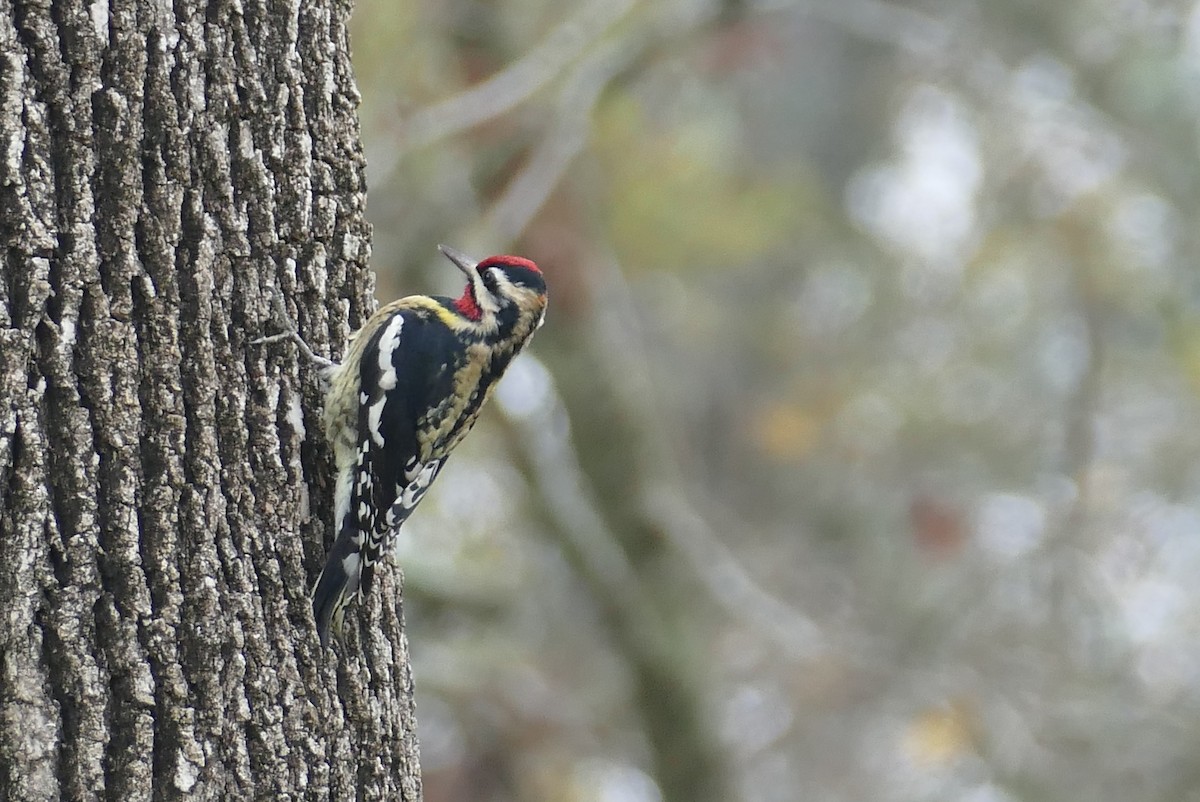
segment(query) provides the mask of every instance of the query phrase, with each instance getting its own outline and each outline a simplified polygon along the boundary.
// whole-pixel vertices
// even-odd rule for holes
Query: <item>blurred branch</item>
[[[726,769],[722,753],[704,722],[708,705],[695,680],[697,662],[676,642],[680,618],[662,598],[662,585],[651,578],[647,565],[632,560],[584,486],[589,481],[574,449],[566,405],[555,387],[548,371],[528,354],[510,369],[508,379],[497,389],[497,404],[510,426],[513,446],[530,465],[535,494],[563,545],[563,551],[591,593],[608,627],[615,650],[627,662],[632,680],[633,701],[642,716],[659,787],[666,802],[704,802],[728,799]]]
[[[645,350],[638,340],[631,293],[614,264],[608,271],[586,271],[593,282],[604,272],[604,287],[594,287],[594,295],[610,302],[596,307],[603,334],[595,339],[606,344],[602,358],[609,361],[615,393],[636,426],[655,480],[643,482],[643,506],[647,515],[689,565],[710,595],[727,613],[748,624],[794,659],[812,659],[825,650],[819,628],[803,613],[764,590],[741,565],[686,496],[665,436],[662,418],[649,401],[653,395],[648,366],[639,357]],[[578,63],[566,79],[557,100],[553,125],[531,153],[529,160],[488,211],[479,234],[489,241],[516,239],[556,187],[576,156],[586,147],[592,111],[607,85],[657,41],[680,38],[711,22],[722,10],[715,6],[703,13],[681,8],[661,8],[653,22],[601,45]],[[536,443],[537,432],[525,431],[522,439],[532,461],[539,490],[553,506],[556,520],[611,599],[624,599],[636,576],[617,540],[584,492],[584,479],[569,444]],[[854,0],[848,3],[809,3],[765,2],[750,5],[748,11],[768,11],[796,8],[809,15],[839,25],[860,36],[889,42],[907,51],[925,54],[945,48],[951,39],[948,26],[925,14],[874,0]]]
[[[819,628],[802,612],[773,596],[756,583],[714,532],[683,490],[685,485],[666,435],[668,428],[652,401],[655,395],[650,369],[644,358],[645,348],[638,335],[639,328],[632,294],[616,262],[609,259],[606,268],[581,271],[592,286],[593,297],[604,298],[604,303],[595,305],[600,334],[592,340],[604,345],[598,349],[598,360],[605,363],[612,378],[613,394],[626,409],[625,419],[638,428],[638,440],[643,447],[640,463],[648,466],[642,499],[643,508],[677,551],[684,556],[713,599],[732,616],[747,623],[795,659],[812,659],[825,650]]]
[[[517,238],[557,185],[565,171],[587,144],[591,112],[610,80],[641,58],[656,41],[685,38],[707,25],[751,13],[793,10],[840,26],[856,36],[889,43],[911,53],[927,55],[945,50],[952,38],[949,27],[930,16],[894,4],[869,0],[815,3],[768,0],[759,3],[698,7],[687,2],[654,6],[653,17],[593,50],[567,77],[555,107],[554,122],[530,156],[529,161],[489,211],[485,227],[488,237]],[[554,80],[578,57],[601,42],[637,5],[636,0],[600,0],[584,5],[577,14],[558,26],[524,57],[484,81],[410,115],[398,123],[392,146],[373,152],[369,164],[372,185],[384,183],[407,153],[506,114]]]
[[[657,471],[659,481],[646,483],[644,507],[718,603],[736,618],[750,622],[759,632],[796,659],[811,659],[822,651],[819,631],[809,618],[759,587],[683,495],[681,480],[666,481],[661,478],[673,470]],[[608,83],[654,39],[645,35],[632,40],[613,41],[590,55],[572,73],[560,94],[555,124],[538,145],[527,164],[488,212],[484,227],[489,238],[512,239],[519,236],[587,142],[588,122],[594,105]],[[560,441],[547,440],[543,432],[568,428],[565,407],[546,414],[552,419],[562,415],[561,422],[523,429],[522,444],[528,451],[540,491],[553,507],[558,524],[612,598],[623,598],[635,577],[617,541],[583,491],[582,474],[566,436]],[[634,408],[628,418],[642,425],[641,439],[655,455],[652,465],[672,466],[657,417],[641,399],[652,397],[643,393],[626,391],[621,401]],[[627,362],[645,351],[633,336],[637,323],[608,321],[601,342],[625,344],[609,351]],[[615,306],[631,309],[630,293],[618,269],[607,271],[618,285],[597,290],[596,296],[619,300]],[[646,364],[614,366],[613,376],[629,377],[631,368],[649,388]]]
[[[532,472],[532,479],[552,521],[565,538],[590,581],[601,591],[605,603],[621,609],[633,618],[644,616],[647,606],[638,600],[639,586],[636,575],[624,552],[585,489],[586,481],[572,447],[568,413],[547,371],[533,355],[527,354],[510,368],[510,380],[498,388],[497,405],[507,423],[516,431],[515,443],[527,460]],[[544,392],[535,404],[525,407],[510,400],[507,389],[522,381],[544,387]],[[536,373],[537,379],[530,379],[530,372]]]
[[[560,94],[554,115],[555,122],[533,151],[527,163],[489,210],[484,224],[487,232],[507,241],[518,237],[558,184],[573,160],[587,144],[592,110],[608,83],[628,64],[633,60],[640,49],[627,40],[617,40],[600,47],[579,65],[567,80]]]
[[[639,60],[654,43],[688,37],[709,24],[732,18],[728,3],[702,9],[676,4],[656,8],[654,17],[626,35],[604,43],[578,64],[565,81],[553,114],[555,122],[536,147],[524,167],[489,210],[484,226],[486,240],[517,238],[560,181],[573,160],[587,145],[591,113],[605,88],[618,75]],[[737,18],[750,11],[768,11],[797,8],[814,17],[839,24],[860,36],[888,41],[910,52],[942,51],[950,40],[949,28],[928,15],[876,0],[858,0],[848,3],[797,4],[772,0],[754,5],[737,4]]]
[[[574,159],[588,143],[592,111],[609,83],[641,58],[656,42],[689,35],[714,19],[713,13],[698,13],[693,9],[675,4],[656,7],[653,16],[627,35],[610,40],[583,59],[566,79],[554,111],[554,123],[533,151],[527,163],[489,210],[483,225],[485,237],[490,241],[518,237],[558,184]]]
[[[1078,493],[1068,518],[1068,528],[1076,538],[1088,518],[1089,494],[1091,479],[1088,475],[1093,466],[1096,449],[1095,419],[1100,405],[1105,346],[1102,329],[1102,310],[1098,308],[1096,281],[1092,273],[1094,264],[1101,259],[1095,244],[1103,238],[1103,232],[1097,232],[1084,222],[1077,212],[1066,216],[1062,222],[1068,252],[1074,257],[1070,262],[1072,282],[1087,344],[1087,362],[1074,393],[1066,405],[1065,472],[1077,482]]]
[[[484,81],[441,101],[415,112],[399,124],[394,146],[374,159],[374,183],[384,182],[405,153],[458,133],[504,114],[526,100],[559,75],[566,66],[600,39],[636,5],[635,0],[593,0],[582,7],[577,14],[558,26],[525,56]]]
[[[527,355],[511,369],[516,374],[535,370],[540,376],[536,383],[547,388],[539,405],[523,410],[506,401],[505,384],[498,396],[498,407],[509,425],[516,429],[516,442],[525,455],[532,470],[532,478],[554,522],[581,561],[590,580],[603,591],[604,602],[621,608],[631,616],[644,617],[649,606],[639,599],[637,576],[618,540],[584,488],[587,483],[574,451],[567,411],[549,373],[534,356]],[[812,659],[823,649],[818,628],[808,618],[758,586],[680,491],[663,482],[650,482],[643,506],[685,559],[714,599],[735,618],[749,620],[755,629],[797,659]]]
[[[572,162],[587,145],[592,113],[603,92],[612,80],[638,62],[657,43],[687,37],[721,17],[725,6],[697,9],[689,4],[674,3],[655,7],[652,16],[627,34],[605,43],[580,62],[565,81],[554,111],[554,124],[533,151],[527,163],[489,210],[484,223],[485,236],[490,242],[497,238],[511,240],[519,236],[559,183]]]
[[[812,2],[808,0],[761,0],[750,5],[749,10],[762,11],[797,10],[809,17],[835,25],[855,36],[891,45],[914,55],[929,55],[946,51],[953,39],[951,27],[935,17],[902,5],[876,0],[827,0],[823,2]]]
[[[663,483],[646,490],[644,504],[676,550],[684,556],[711,596],[734,618],[744,621],[794,659],[811,660],[820,656],[826,649],[820,630],[807,616],[769,593],[757,584],[710,527],[707,521],[682,494]]]
[[[1103,311],[1099,306],[1095,275],[1096,265],[1103,263],[1104,255],[1097,243],[1104,241],[1103,232],[1095,230],[1092,220],[1099,217],[1094,205],[1085,199],[1067,211],[1059,221],[1063,250],[1070,256],[1071,282],[1087,348],[1085,366],[1064,406],[1063,472],[1075,482],[1076,494],[1053,536],[1047,536],[1040,552],[1048,554],[1047,563],[1054,567],[1050,597],[1055,620],[1069,636],[1087,638],[1093,622],[1101,621],[1112,612],[1108,593],[1096,583],[1096,572],[1087,548],[1091,515],[1096,447],[1096,421],[1103,391],[1104,350]]]

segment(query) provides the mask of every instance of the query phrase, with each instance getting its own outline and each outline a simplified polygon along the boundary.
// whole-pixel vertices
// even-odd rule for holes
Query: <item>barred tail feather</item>
[[[330,630],[340,636],[345,607],[358,595],[360,584],[360,564],[359,549],[348,531],[343,530],[328,554],[326,563],[313,589],[312,602],[317,631],[322,645],[327,647]]]

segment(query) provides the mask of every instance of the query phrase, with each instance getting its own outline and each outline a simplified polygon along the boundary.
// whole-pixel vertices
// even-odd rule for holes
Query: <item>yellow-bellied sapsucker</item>
[[[547,298],[544,277],[533,261],[515,256],[492,256],[477,263],[451,248],[438,248],[468,277],[461,297],[408,296],[380,307],[355,335],[340,365],[315,356],[294,331],[261,340],[295,339],[309,357],[322,364],[328,385],[324,414],[325,431],[334,451],[338,473],[335,489],[336,538],[311,596],[320,641],[327,643],[329,631],[339,632],[347,603],[369,592],[376,563],[391,549],[397,530],[415,509],[457,445],[472,427],[481,409],[508,365],[544,320]]]

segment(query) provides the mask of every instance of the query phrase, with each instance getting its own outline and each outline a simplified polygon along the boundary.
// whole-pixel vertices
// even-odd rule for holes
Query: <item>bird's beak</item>
[[[447,246],[439,244],[438,249],[444,255],[470,279],[478,263],[461,252]]]

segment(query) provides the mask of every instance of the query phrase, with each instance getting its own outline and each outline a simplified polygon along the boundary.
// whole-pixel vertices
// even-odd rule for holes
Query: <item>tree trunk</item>
[[[269,304],[278,287],[313,347],[335,357],[370,303],[363,167],[345,23],[350,7],[339,0],[299,2],[0,0],[0,231],[5,250],[0,290],[0,799],[419,799],[420,791],[410,677],[395,571],[384,572],[373,598],[336,652],[318,647],[308,595],[331,536],[331,475],[316,378],[288,347],[250,346],[250,339],[279,330]]]

